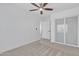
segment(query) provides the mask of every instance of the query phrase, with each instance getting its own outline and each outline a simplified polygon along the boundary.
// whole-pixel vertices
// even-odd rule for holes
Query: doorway
[[[47,21],[41,21],[40,24],[40,29],[41,39],[46,39],[50,41],[51,41],[51,24],[50,20],[45,20]]]

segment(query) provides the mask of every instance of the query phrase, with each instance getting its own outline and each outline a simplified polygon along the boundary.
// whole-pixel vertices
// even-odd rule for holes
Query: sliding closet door
[[[64,43],[64,19],[56,19],[55,22],[55,41],[57,42]]]
[[[66,44],[77,45],[78,39],[77,41],[77,36],[78,30],[77,32],[78,25],[77,27],[78,23],[78,17],[76,16],[74,17],[70,17],[65,19],[65,22],[67,26],[65,34],[65,38]]]

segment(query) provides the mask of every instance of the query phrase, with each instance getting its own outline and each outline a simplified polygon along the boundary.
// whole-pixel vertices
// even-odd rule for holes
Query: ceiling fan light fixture
[[[40,3],[39,7],[37,4],[33,3],[31,4],[35,6],[39,9],[33,9],[29,11],[37,11],[38,10],[42,16],[44,10],[51,11],[54,9],[50,8],[43,8],[49,3]]]
[[[39,11],[42,11],[44,9],[40,8]]]

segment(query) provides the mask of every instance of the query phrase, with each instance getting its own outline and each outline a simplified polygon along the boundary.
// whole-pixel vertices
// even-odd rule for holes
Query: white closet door
[[[42,37],[43,39],[47,39],[50,40],[51,39],[50,34],[50,26],[49,21],[43,21],[41,25],[43,25],[41,27],[42,33]]]
[[[74,17],[70,17],[65,19],[65,24],[66,22],[67,28],[65,34],[65,38],[66,44],[75,45],[79,44],[76,42],[78,42],[77,37],[78,30],[77,32],[78,28],[78,17],[76,16]]]
[[[64,43],[64,19],[56,19],[55,22],[55,41],[57,42]]]

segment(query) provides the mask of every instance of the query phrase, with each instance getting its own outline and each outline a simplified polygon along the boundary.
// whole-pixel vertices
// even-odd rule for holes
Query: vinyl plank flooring
[[[51,43],[49,40],[43,39],[42,40],[36,41],[34,42],[23,46],[9,51],[3,52],[5,53],[0,54],[0,56],[79,56],[79,48],[76,48],[72,47],[59,44],[55,43]]]

